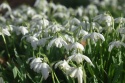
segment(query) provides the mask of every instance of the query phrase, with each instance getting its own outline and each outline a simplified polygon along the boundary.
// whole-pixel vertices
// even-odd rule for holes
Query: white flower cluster
[[[36,0],[36,3],[34,4],[34,8],[24,5],[12,10],[8,4],[1,4],[0,6],[0,10],[3,9],[7,9],[8,11],[2,16],[0,16],[0,21],[2,25],[0,23],[0,35],[14,36],[16,37],[20,36],[22,37],[22,41],[24,41],[28,43],[32,46],[33,50],[37,51],[41,48],[45,48],[44,51],[45,49],[48,53],[54,48],[63,49],[68,56],[68,60],[62,60],[58,62],[55,64],[55,68],[60,67],[60,69],[64,70],[65,74],[68,76],[70,76],[78,79],[78,83],[83,83],[84,70],[83,66],[84,60],[92,66],[94,67],[94,65],[87,55],[83,55],[84,50],[85,51],[86,51],[86,47],[80,42],[82,41],[89,42],[91,45],[91,41],[86,40],[90,39],[94,42],[95,46],[97,42],[100,38],[104,43],[106,41],[104,33],[106,32],[115,30],[114,25],[114,23],[119,24],[120,24],[120,27],[118,27],[117,32],[122,36],[124,41],[125,31],[124,25],[125,21],[125,18],[122,17],[114,18],[109,14],[107,13],[100,14],[96,5],[92,4],[89,5],[85,8],[81,6],[75,9],[65,7],[65,6],[59,4],[55,4],[51,2],[49,3],[45,0]],[[44,62],[43,58],[37,57],[34,58],[30,58],[28,61],[30,62],[30,68],[34,70],[35,72],[40,73],[42,74],[44,79],[47,79],[52,68],[45,62]],[[110,43],[108,41],[109,45],[108,51],[111,52],[114,47],[121,47],[121,46],[125,47],[125,43],[119,40],[118,41],[114,41]],[[109,0],[105,0],[101,1],[97,0],[93,0],[93,3],[98,4],[96,3],[100,2],[102,3],[99,5],[105,6],[110,4],[108,3],[113,1]],[[5,26],[4,26],[6,22],[10,24]],[[92,17],[91,21],[88,16],[88,15]],[[71,63],[75,64],[75,66],[71,65]],[[117,3],[113,2],[112,5]],[[101,45],[102,43],[99,42]]]

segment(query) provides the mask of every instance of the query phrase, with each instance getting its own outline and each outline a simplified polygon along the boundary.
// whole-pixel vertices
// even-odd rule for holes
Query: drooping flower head
[[[78,53],[74,53],[74,54],[68,57],[68,61],[72,60],[73,61],[74,61],[78,64],[82,62],[84,61],[82,60],[85,60],[91,65],[94,67],[94,66],[90,59],[86,56],[82,54]]]
[[[63,45],[66,49],[67,44],[65,40],[61,37],[57,37],[59,38],[53,38],[55,39],[51,40],[47,47],[47,49],[49,49],[53,46],[51,45],[55,45],[57,48],[61,48]]]
[[[108,50],[110,53],[111,51],[114,47],[119,48],[122,46],[125,47],[125,43],[118,41],[113,41],[109,43],[109,47]]]
[[[93,40],[95,42],[97,42],[98,39],[103,39],[101,40],[105,41],[105,39],[103,35],[99,33],[95,32],[91,33],[90,33],[86,35],[85,35],[83,39],[85,40],[89,38]]]
[[[81,67],[75,68],[76,67],[72,67],[68,70],[70,71],[67,71],[67,75],[68,75],[73,78],[77,78],[78,79],[78,83],[83,83],[83,72]]]
[[[31,60],[30,64],[30,68],[34,70],[35,72],[40,73],[41,73],[44,79],[46,80],[48,78],[49,74],[51,71],[51,69],[47,63],[41,61],[44,59],[39,57],[38,58],[32,57],[34,58],[30,58],[29,57],[28,62]]]

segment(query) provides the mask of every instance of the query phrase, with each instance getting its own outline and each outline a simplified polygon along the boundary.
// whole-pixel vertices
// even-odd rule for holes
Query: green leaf
[[[17,67],[14,67],[13,69],[13,73],[15,79],[17,76],[17,71],[18,71]]]

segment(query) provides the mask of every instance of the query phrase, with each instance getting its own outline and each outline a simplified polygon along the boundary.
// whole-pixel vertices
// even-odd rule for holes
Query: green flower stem
[[[6,49],[8,56],[9,57],[10,57],[9,50],[8,52],[8,47],[6,41],[6,40],[3,34],[2,33],[2,37],[5,44]]]
[[[54,72],[52,70],[52,77],[53,83],[55,83],[54,76]]]
[[[57,81],[57,83],[60,83],[55,73],[53,72],[55,77]]]

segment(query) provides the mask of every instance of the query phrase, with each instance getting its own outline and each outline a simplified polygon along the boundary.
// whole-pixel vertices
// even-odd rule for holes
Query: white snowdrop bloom
[[[51,45],[55,45],[57,48],[61,48],[63,45],[66,49],[67,44],[65,40],[64,42],[64,39],[61,37],[57,37],[59,38],[54,38],[54,39],[50,41],[47,47],[47,49],[51,49],[49,48],[53,46]]]
[[[91,27],[93,30],[97,30],[97,31],[101,32],[106,28],[101,27],[97,22],[91,22]]]
[[[84,21],[79,24],[79,25],[83,27],[84,30],[89,31],[91,26],[90,27],[90,23],[88,21]]]
[[[113,41],[109,43],[109,47],[108,50],[110,53],[111,51],[114,47],[119,48],[122,46],[124,46],[125,48],[125,43],[118,41]]]
[[[11,35],[8,29],[6,28],[4,28],[0,30],[0,35],[4,34],[5,35],[10,36]]]
[[[70,31],[74,32],[77,28],[78,30],[78,27],[74,25],[71,25],[70,30]]]
[[[85,11],[87,14],[94,15],[98,13],[99,12],[96,6],[92,4],[91,4],[89,5],[88,5]]]
[[[34,4],[34,7],[36,7],[40,9],[45,7],[48,6],[48,2],[45,0],[36,0]]]
[[[37,21],[43,18],[41,15],[37,14],[33,16],[32,19],[33,21]]]
[[[64,18],[68,18],[69,16],[69,14],[64,12],[56,12],[56,14],[55,12],[53,16],[56,17],[58,17],[63,19]]]
[[[73,43],[75,42],[73,41],[75,41],[73,37],[66,34],[64,36],[67,41]]]
[[[60,61],[55,64],[55,68],[59,67],[58,66],[63,69],[65,70],[69,70],[70,66],[66,60],[62,60],[64,61]]]
[[[27,36],[26,40],[30,43],[31,43],[31,45],[35,51],[36,47],[37,48],[38,43],[38,39],[34,36]]]
[[[83,16],[83,20],[88,22],[89,21],[89,17],[85,15]]]
[[[46,37],[48,38],[43,38],[39,39],[38,44],[39,46],[40,44],[43,48],[48,40],[49,39],[52,37]]]
[[[9,12],[11,12],[11,7],[9,6],[10,5],[6,3],[2,3],[0,6],[0,10],[7,9],[8,9]]]
[[[121,17],[117,17],[119,18],[115,18],[114,21],[116,23],[125,23],[125,18]]]
[[[101,40],[105,41],[105,39],[103,35],[99,33],[95,32],[91,33],[90,33],[86,35],[85,35],[83,39],[85,40],[89,38],[91,39],[95,42],[99,39],[103,39]]]
[[[102,0],[104,1],[100,1],[99,5],[103,7],[105,7],[110,6],[114,8],[119,7],[117,6],[118,4],[118,0]]]
[[[50,66],[46,63],[44,63],[46,62],[42,63],[41,70],[41,72],[45,80],[48,78],[49,74],[51,71],[51,70]]]
[[[45,28],[49,25],[49,21],[45,18],[40,15],[35,15],[32,17],[32,21],[31,22],[33,26],[39,26],[43,28]]]
[[[68,46],[69,50],[73,50],[71,49],[76,50],[81,49],[79,50],[84,51],[85,50],[82,44],[78,43],[79,42],[76,42],[72,43],[72,44]]]
[[[49,7],[53,9],[55,11],[56,8],[57,10],[56,6],[57,7],[55,3],[51,2],[49,2]]]
[[[16,32],[17,35],[20,35],[22,33],[24,35],[28,33],[27,27],[23,26],[15,27],[17,26],[11,26],[13,27],[13,31]]]
[[[68,70],[70,71],[67,71],[67,74],[71,76],[69,77],[76,78],[78,79],[78,83],[83,83],[83,72],[81,67],[75,68],[76,67],[72,67]]]
[[[32,57],[28,59],[28,62],[30,62],[30,67],[31,69],[36,67],[33,67],[37,65],[35,64],[42,63],[43,58],[39,58],[38,56],[38,58]],[[29,61],[32,60],[31,62]]]
[[[113,17],[110,16],[110,15],[103,13],[105,14],[101,14],[94,17],[93,21],[95,21],[99,23],[100,24],[102,24],[109,27],[110,26],[113,24]]]
[[[20,25],[19,30],[23,35],[24,35],[28,33],[27,27],[21,26]]]
[[[64,27],[62,25],[58,24],[54,24],[50,25],[47,29],[50,29],[52,33],[55,33],[59,31],[64,30]]]
[[[0,77],[0,83],[5,83],[2,77]]]
[[[79,25],[80,24],[80,20],[76,18],[74,18],[70,20],[70,23],[76,25],[74,24]]]
[[[43,18],[40,22],[45,29],[49,24],[49,21],[47,19]]]
[[[121,27],[123,28],[119,28],[117,31],[122,35],[123,34],[125,34],[125,27]]]
[[[64,6],[60,4],[57,4],[56,7],[55,11],[60,12],[62,11],[63,12],[67,11],[67,8]]]
[[[48,78],[49,74],[51,71],[51,69],[47,63],[41,61],[44,59],[37,57],[39,58],[29,58],[28,61],[32,59],[32,61],[30,63],[30,68],[34,70],[34,71],[38,73],[42,73],[43,78],[46,80]]]
[[[9,25],[7,26],[6,26],[9,30],[13,32],[13,25]]]
[[[85,60],[91,65],[94,67],[94,66],[90,59],[86,56],[82,54],[78,53],[74,53],[74,54],[68,57],[68,61],[72,60],[73,61],[74,61],[79,64],[80,63],[84,61],[82,60]]]
[[[36,14],[35,10],[33,8],[29,7],[28,7],[27,11],[27,15],[30,16],[32,16]]]
[[[83,30],[77,31],[79,32],[75,35],[79,37],[80,36],[84,37],[84,36],[88,34],[88,32],[82,29]]]
[[[83,10],[83,6],[81,6],[77,8],[75,12],[76,12],[76,16],[77,14],[82,17],[84,9]]]

